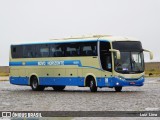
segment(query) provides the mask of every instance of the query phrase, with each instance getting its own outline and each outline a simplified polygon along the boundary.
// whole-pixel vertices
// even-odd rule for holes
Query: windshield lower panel
[[[116,57],[114,54],[115,64],[115,71],[120,73],[127,74],[131,74],[140,73],[144,72],[144,61],[143,52],[121,52],[121,59],[116,59]]]

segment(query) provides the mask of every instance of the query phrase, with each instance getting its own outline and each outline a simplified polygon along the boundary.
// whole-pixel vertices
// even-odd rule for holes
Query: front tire
[[[31,87],[33,91],[42,91],[46,88],[43,86],[41,86],[39,85],[37,77],[32,77],[31,82]]]
[[[117,92],[121,92],[122,91],[122,87],[120,85],[119,87],[115,87],[115,91]]]
[[[97,87],[94,79],[92,78],[90,82],[90,87],[89,85],[90,88],[91,93],[92,92],[96,92],[97,91]]]
[[[53,89],[56,91],[60,91],[65,90],[63,89],[67,86],[53,86]]]

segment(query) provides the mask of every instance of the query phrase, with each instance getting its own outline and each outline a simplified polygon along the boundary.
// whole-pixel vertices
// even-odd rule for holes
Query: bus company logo
[[[64,65],[64,61],[49,61],[48,60],[47,65],[52,66],[52,65],[55,66],[60,65]]]
[[[2,112],[2,118],[11,118],[11,112]]]

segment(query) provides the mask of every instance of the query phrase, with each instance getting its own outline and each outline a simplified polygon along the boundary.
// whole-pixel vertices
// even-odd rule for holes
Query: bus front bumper
[[[144,85],[144,81],[145,81],[144,77],[142,77],[138,79],[124,79],[117,77],[111,77],[109,78],[103,78],[100,80],[98,80],[97,85],[99,87],[114,87],[123,86],[121,87],[130,86],[143,86]]]

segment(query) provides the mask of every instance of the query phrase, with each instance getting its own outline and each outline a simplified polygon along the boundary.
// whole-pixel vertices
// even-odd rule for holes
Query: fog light
[[[118,81],[116,84],[117,85],[119,85]]]

